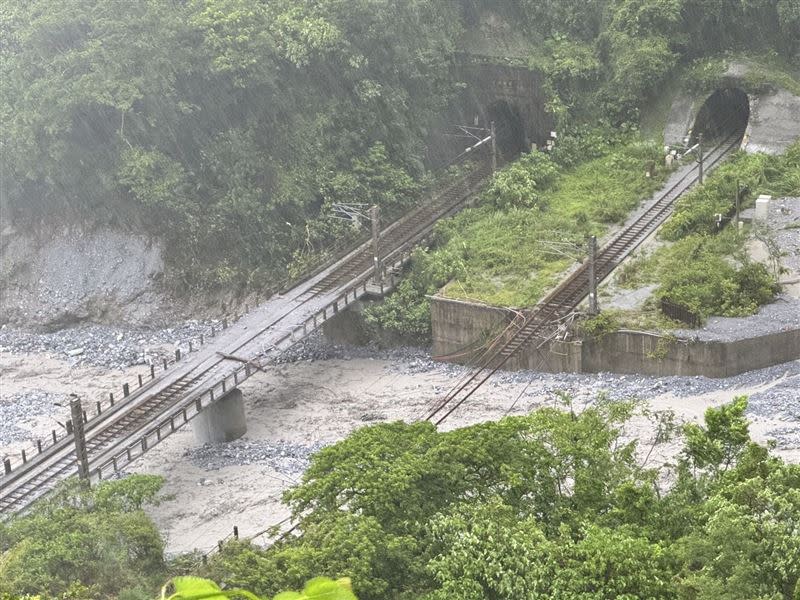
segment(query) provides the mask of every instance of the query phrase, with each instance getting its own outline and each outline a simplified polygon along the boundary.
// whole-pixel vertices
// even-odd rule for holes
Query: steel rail
[[[515,331],[501,344],[496,344],[485,351],[478,360],[476,368],[467,375],[438,402],[425,418],[439,425],[469,398],[516,353],[549,327],[551,323],[562,318],[575,309],[588,294],[589,286],[586,263],[584,263],[541,300],[526,316],[525,323]],[[646,210],[630,224],[617,234],[597,254],[595,269],[598,283],[608,276],[618,264],[656,230],[670,213],[676,200],[699,179],[699,165],[695,165],[684,174]],[[708,173],[739,145],[742,133],[737,131],[730,134],[716,145],[705,157],[704,169]]]
[[[248,367],[223,372],[220,367],[231,364],[208,349],[189,362],[158,377],[86,424],[86,439],[93,479],[100,479],[128,464],[185,424],[222,393],[235,387],[252,374]],[[228,341],[225,351],[229,356],[257,342],[259,337],[295,312],[304,318],[306,306],[312,306],[311,314],[279,339],[270,350],[246,357],[251,360],[286,350],[349,304],[370,291],[373,268],[372,244],[368,241],[358,246],[333,265],[296,286],[286,294],[290,307],[278,315],[272,314],[246,335]],[[386,264],[397,269],[409,258],[413,247],[429,236],[438,220],[460,210],[491,170],[486,160],[476,168],[433,196],[432,200],[416,208],[381,231],[380,238]],[[0,514],[9,514],[23,509],[32,501],[51,490],[59,481],[77,472],[73,435],[68,435],[0,480]],[[319,310],[314,310],[312,304],[333,294],[334,298]],[[224,338],[220,337],[215,349],[219,349]]]

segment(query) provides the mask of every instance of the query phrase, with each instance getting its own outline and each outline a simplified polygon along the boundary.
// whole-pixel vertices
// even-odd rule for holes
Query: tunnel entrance
[[[496,132],[498,148],[505,158],[509,159],[527,150],[525,127],[518,108],[503,100],[498,100],[487,108],[488,122],[494,121]]]
[[[746,93],[740,89],[731,87],[716,90],[704,103],[697,115],[692,131],[690,143],[694,145],[697,141],[699,134],[703,135],[704,141],[723,137],[733,132],[743,134],[747,126],[750,114],[749,99]]]

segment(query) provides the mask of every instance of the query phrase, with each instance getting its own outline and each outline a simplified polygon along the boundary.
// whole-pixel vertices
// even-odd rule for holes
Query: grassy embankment
[[[716,171],[702,187],[696,188],[680,199],[674,213],[658,235],[665,243],[650,253],[646,251],[623,266],[614,279],[623,288],[633,289],[648,285],[657,285],[655,293],[639,310],[613,311],[606,319],[618,326],[663,329],[674,325],[659,315],[657,305],[661,298],[683,305],[704,319],[711,315],[728,316],[746,316],[754,313],[760,305],[770,302],[778,291],[776,281],[779,274],[779,249],[773,249],[768,266],[752,261],[746,246],[755,238],[769,239],[769,233],[747,226],[740,233],[733,222],[718,230],[715,214],[731,215],[735,208],[737,181],[744,190],[742,208],[750,207],[759,193],[775,196],[800,196],[800,141],[782,156],[740,153]]]
[[[595,159],[566,172],[555,180],[551,187],[539,193],[537,205],[532,207],[513,206],[505,210],[496,210],[498,191],[506,183],[498,180],[485,192],[481,208],[462,214],[444,227],[448,239],[442,251],[460,250],[463,261],[462,271],[443,288],[446,297],[473,300],[493,305],[522,307],[534,305],[560,278],[561,274],[585,254],[585,239],[590,235],[603,236],[613,225],[621,223],[633,209],[659,187],[665,173],[662,169],[650,178],[645,173],[659,151],[654,146],[632,142],[604,157]]]
[[[604,236],[614,224],[620,224],[633,208],[659,188],[667,173],[660,165],[660,147],[629,135],[623,138],[590,133],[579,139],[564,139],[561,149],[550,156],[540,153],[525,155],[496,175],[482,194],[478,206],[438,225],[435,249],[417,251],[411,272],[396,292],[383,303],[366,310],[367,321],[391,331],[424,338],[429,333],[430,319],[427,295],[435,293],[444,285],[442,293],[448,297],[470,300],[494,305],[523,307],[533,305],[557,282],[564,271],[585,255],[586,238],[590,235]]]

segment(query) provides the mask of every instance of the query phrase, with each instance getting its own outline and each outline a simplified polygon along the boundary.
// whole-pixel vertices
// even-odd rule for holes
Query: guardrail
[[[240,385],[256,371],[261,370],[262,365],[255,363],[245,363],[243,366],[209,384],[206,389],[189,395],[154,425],[121,450],[109,456],[101,456],[99,465],[90,470],[90,480],[98,481],[113,475],[190,421],[217,399]],[[382,258],[387,272],[388,283],[382,278],[380,282],[372,283],[373,274],[370,270],[358,277],[335,298],[321,309],[316,311],[274,344],[273,349],[281,352],[289,349],[342,310],[376,289],[383,293],[394,286],[396,282],[395,271],[409,260],[415,247],[430,235],[436,221],[434,220],[419,233]],[[473,176],[467,175],[461,183],[468,182],[462,201],[444,212],[439,218],[452,213],[470,196],[477,181],[473,181]]]
[[[90,414],[88,409],[83,409],[83,418],[87,431],[92,428],[103,418],[115,413],[147,391],[154,383],[158,377],[157,373],[163,373],[177,365],[189,354],[200,349],[205,343],[207,339],[215,337],[217,332],[216,328],[212,326],[208,337],[200,333],[195,346],[193,339],[187,340],[187,351],[183,353],[179,347],[175,351],[174,357],[162,358],[160,370],[153,362],[149,366],[149,374],[138,374],[137,384],[123,383],[120,388],[121,392],[115,396],[114,392],[109,392],[108,399],[94,402],[94,414]],[[5,479],[21,467],[35,460],[42,454],[59,446],[63,440],[72,440],[72,434],[65,428],[61,430],[53,429],[47,438],[35,440],[30,448],[22,448],[17,457],[7,456],[3,459],[3,474],[0,478],[0,483],[5,484],[11,480]],[[228,327],[228,319],[222,319],[220,332]]]

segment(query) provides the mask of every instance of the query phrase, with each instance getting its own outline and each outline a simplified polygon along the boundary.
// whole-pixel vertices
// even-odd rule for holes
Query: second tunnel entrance
[[[723,137],[731,133],[738,133],[743,134],[747,126],[750,115],[750,107],[748,95],[739,88],[731,87],[725,87],[717,90],[707,98],[697,115],[692,130],[690,144],[696,143],[700,133],[707,140]]]

